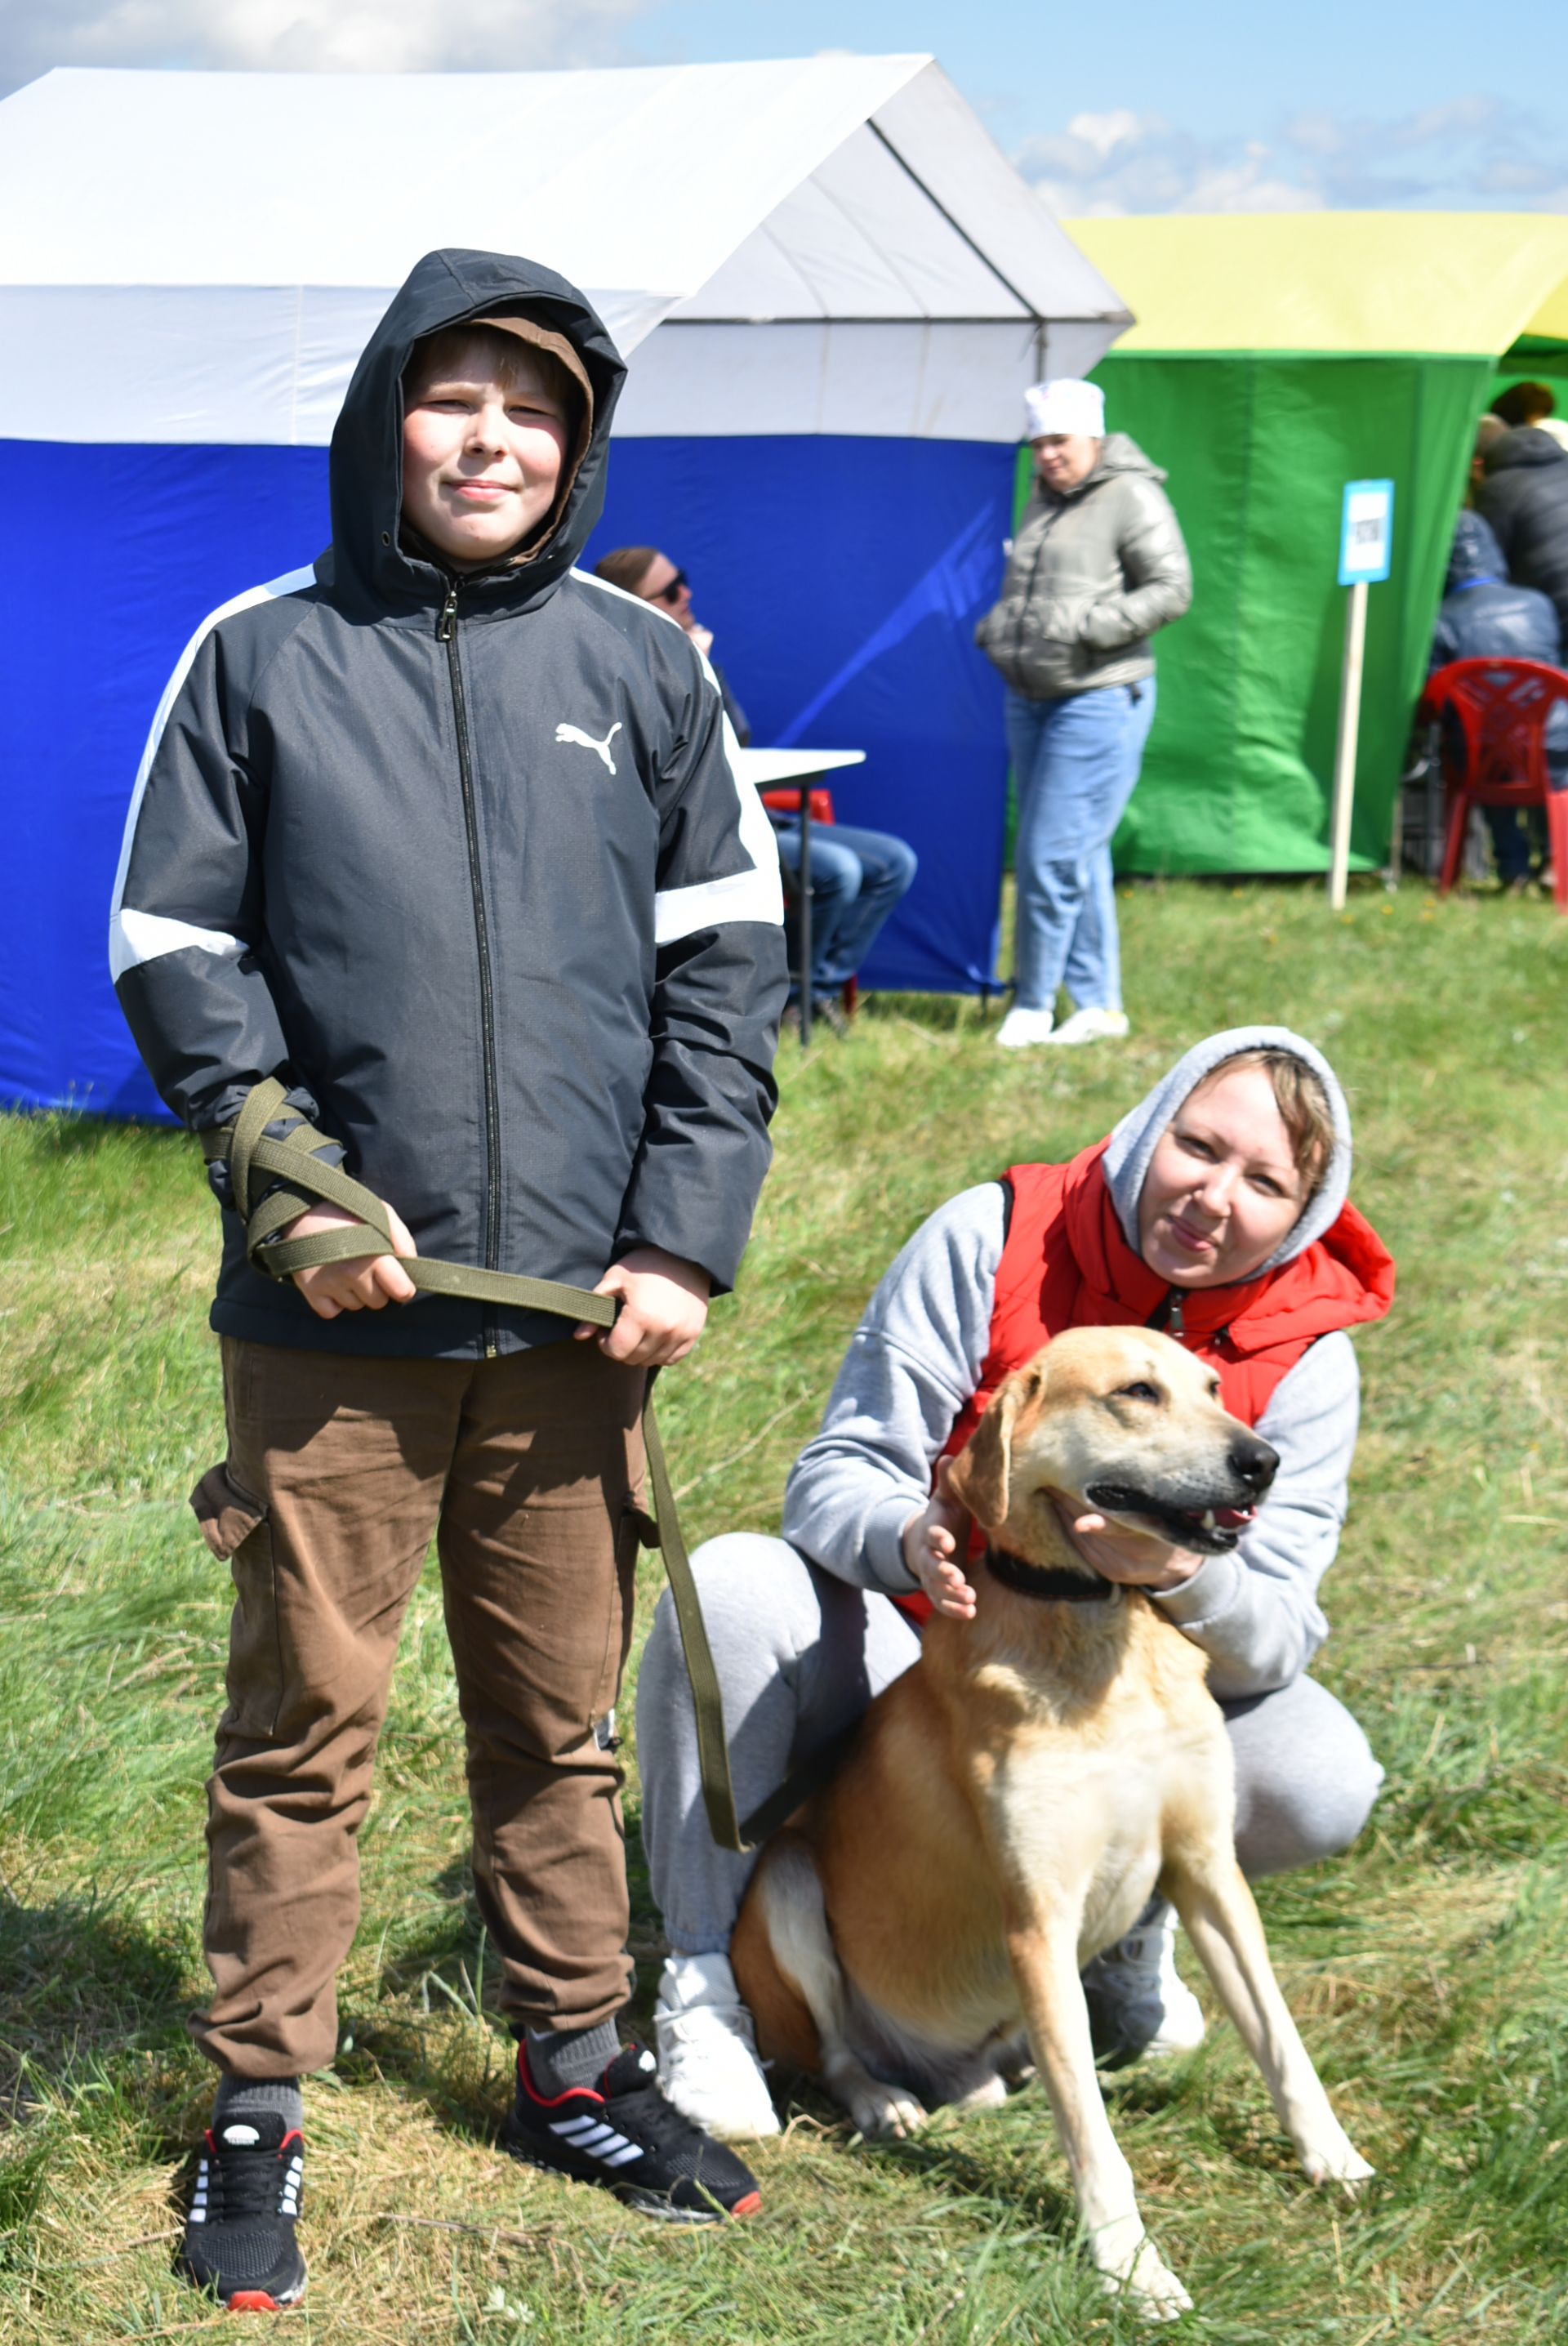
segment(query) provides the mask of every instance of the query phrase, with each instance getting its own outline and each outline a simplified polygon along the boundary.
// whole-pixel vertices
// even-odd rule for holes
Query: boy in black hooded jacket
[[[630,1632],[644,1372],[691,1349],[711,1292],[734,1280],[766,1162],[773,1046],[785,984],[778,870],[766,816],[731,772],[718,690],[681,629],[571,567],[602,506],[608,423],[625,370],[584,297],[531,262],[444,251],[418,265],[361,356],[331,441],[332,546],[314,567],[235,599],[200,629],[164,697],[137,780],[116,891],[110,950],[120,1001],[161,1095],[194,1131],[229,1127],[253,1086],[273,1076],[287,1088],[278,1132],[303,1118],[331,1137],[347,1172],[385,1200],[398,1249],[614,1295],[621,1316],[604,1337],[545,1316],[417,1291],[391,1256],[349,1256],[276,1282],[253,1267],[219,1168],[225,1246],[211,1322],[222,1339],[229,1450],[192,1499],[209,1545],[235,1572],[229,1694],[211,1782],[206,1948],[216,1992],[192,2027],[221,2077],[182,2253],[187,2274],[232,2306],[282,2306],[300,2298],[300,2075],[334,2055],[334,1983],[358,1920],[356,1843],[402,1617],[434,1532],[467,1741],[476,1887],[520,2048],[509,2147],[656,2213],[698,2221],[756,2205],[751,2177],[662,2101],[647,2055],[619,2050],[615,2021],[630,1984],[616,1770],[596,1729],[614,1702]],[[290,1226],[295,1237],[351,1219],[321,1206]]]

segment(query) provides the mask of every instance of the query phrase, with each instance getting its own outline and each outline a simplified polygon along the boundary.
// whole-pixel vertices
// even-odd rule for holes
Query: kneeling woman
[[[932,1487],[942,1457],[962,1447],[1002,1379],[1071,1325],[1161,1326],[1217,1369],[1226,1406],[1268,1439],[1282,1462],[1268,1496],[1233,1554],[1205,1558],[1084,1517],[1074,1527],[1082,1552],[1108,1578],[1141,1586],[1209,1658],[1208,1681],[1227,1717],[1236,1760],[1238,1859],[1251,1879],[1342,1851],[1362,1829],[1382,1778],[1356,1720],[1305,1672],[1328,1632],[1317,1591],[1337,1549],[1358,1425],[1359,1377],[1347,1329],[1382,1318],[1393,1297],[1392,1260],[1347,1198],[1351,1157],[1348,1107],[1332,1071],[1312,1046],[1281,1028],[1224,1032],[1196,1046],[1110,1136],[1064,1166],[1025,1166],[951,1199],[920,1228],[883,1278],[851,1342],[818,1435],[801,1454],[787,1485],[782,1538],[738,1533],[708,1542],[692,1559],[724,1695],[738,1808],[745,1815],[855,1719],[919,1654],[920,1622],[933,1606],[962,1618],[973,1612],[962,1516]],[[697,2123],[729,2139],[761,2137],[778,2127],[727,1954],[751,1862],[715,1847],[705,1820],[689,1689],[667,1592],[643,1656],[636,1708],[646,1847],[671,1946],[655,2017],[665,2091]],[[1084,1976],[1098,2052],[1112,2063],[1196,2044],[1202,2014],[1174,1967],[1174,1916],[1158,1902]]]

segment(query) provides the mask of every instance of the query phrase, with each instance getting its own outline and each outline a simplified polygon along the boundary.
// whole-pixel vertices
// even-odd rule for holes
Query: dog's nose
[[[1233,1471],[1247,1490],[1259,1496],[1272,1483],[1279,1463],[1278,1454],[1267,1443],[1255,1435],[1237,1439],[1232,1446],[1229,1462]]]

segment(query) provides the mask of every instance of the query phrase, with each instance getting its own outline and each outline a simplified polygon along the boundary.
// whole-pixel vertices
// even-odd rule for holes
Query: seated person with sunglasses
[[[914,880],[918,861],[907,843],[892,835],[835,822],[830,829],[813,829],[810,852],[813,1007],[832,1017],[835,995],[863,964],[879,933]],[[695,617],[687,574],[655,547],[628,546],[608,552],[595,566],[596,576],[667,612],[708,658],[738,740],[744,746],[750,740],[750,727],[722,670],[712,658],[713,634]],[[770,811],[788,892],[799,896],[801,831],[798,817]],[[791,934],[791,968],[799,958]]]

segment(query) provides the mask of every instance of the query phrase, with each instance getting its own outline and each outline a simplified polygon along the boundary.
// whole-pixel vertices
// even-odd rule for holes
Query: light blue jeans
[[[1032,700],[1009,691],[1006,706],[1007,738],[1017,785],[1015,998],[1021,1007],[1054,1009],[1058,988],[1064,984],[1077,1008],[1121,1009],[1119,948],[1110,842],[1135,785],[1156,699],[1153,677],[1133,686],[1112,686],[1048,700]]]

